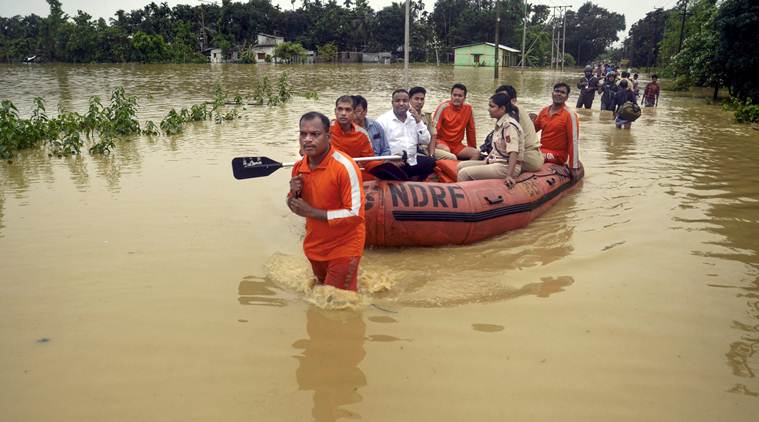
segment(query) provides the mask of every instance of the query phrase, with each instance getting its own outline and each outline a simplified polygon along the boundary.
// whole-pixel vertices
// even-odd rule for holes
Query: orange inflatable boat
[[[367,245],[382,246],[428,246],[472,243],[525,226],[542,214],[582,180],[584,172],[581,167],[575,180],[571,179],[567,167],[546,163],[539,172],[522,174],[513,188],[508,189],[502,180],[483,180],[454,183],[371,181],[365,181]],[[451,173],[455,174],[455,161],[438,163],[443,170],[441,180]]]

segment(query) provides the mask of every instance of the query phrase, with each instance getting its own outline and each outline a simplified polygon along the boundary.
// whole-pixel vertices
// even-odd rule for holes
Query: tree
[[[617,33],[626,28],[624,16],[588,2],[580,7],[576,12],[570,10],[566,12],[566,52],[575,57],[578,64],[585,64],[589,63],[619,39]]]
[[[632,25],[628,38],[624,41],[625,52],[632,66],[644,66],[648,67],[655,66],[659,63],[659,47],[664,37],[664,33],[668,14],[663,9],[659,8],[647,14],[644,18]]]
[[[274,48],[273,57],[288,64],[294,61],[298,61],[302,60],[305,56],[307,52],[300,43],[294,42],[285,42],[278,45]]]
[[[167,61],[166,54],[166,44],[161,35],[150,35],[138,30],[132,41],[132,46],[134,51],[135,59],[144,62],[163,62]]]
[[[759,46],[759,39],[756,35],[756,28],[759,28],[759,5],[756,1],[726,0],[720,4],[719,10],[715,17],[715,27],[717,31],[715,62],[722,66],[715,69],[710,67],[712,83],[722,75],[727,82],[731,95],[743,100],[751,98],[755,103],[759,102],[759,77],[756,72],[759,67],[759,58],[756,53]]]
[[[318,57],[322,60],[331,62],[335,60],[337,53],[337,48],[334,42],[329,42],[318,47],[317,50]]]

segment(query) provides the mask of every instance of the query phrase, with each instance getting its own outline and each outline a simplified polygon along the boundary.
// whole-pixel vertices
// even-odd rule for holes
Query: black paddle
[[[237,157],[232,159],[232,167],[234,177],[239,180],[251,178],[265,177],[274,172],[280,168],[294,166],[296,162],[281,163],[273,160],[267,157]],[[369,161],[392,160],[401,160],[403,157],[395,155],[384,156],[364,157],[354,158],[355,162]]]

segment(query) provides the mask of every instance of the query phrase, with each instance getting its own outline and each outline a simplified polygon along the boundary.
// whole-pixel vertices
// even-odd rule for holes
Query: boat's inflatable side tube
[[[365,183],[366,209],[367,245],[384,246],[427,246],[453,244],[470,244],[515,229],[523,227],[543,213],[582,178],[582,169],[576,180],[571,180],[565,167],[546,163],[540,172],[523,174],[512,189],[508,189],[502,180],[484,180],[455,183],[435,183],[372,181]]]

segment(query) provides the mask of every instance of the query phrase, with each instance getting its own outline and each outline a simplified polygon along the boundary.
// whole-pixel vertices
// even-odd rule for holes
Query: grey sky
[[[70,15],[75,15],[78,10],[82,10],[96,18],[103,17],[107,19],[114,16],[115,12],[120,9],[128,11],[140,9],[151,2],[147,0],[61,0],[64,11]],[[627,28],[624,32],[619,34],[620,40],[626,35],[632,24],[641,19],[649,12],[659,7],[671,8],[678,0],[596,0],[592,2],[611,11],[623,14],[626,19]],[[28,0],[20,1],[2,0],[0,4],[0,16],[7,17],[18,15],[28,15],[33,13],[42,16],[48,16],[49,9],[45,0]],[[576,10],[587,0],[544,0],[534,2],[551,6],[570,5]],[[369,4],[375,11],[392,4],[393,0],[368,0]],[[199,0],[167,0],[166,2],[171,6],[178,4],[199,4]],[[278,4],[283,9],[292,9],[292,4],[290,0],[272,0],[273,4]],[[426,9],[431,11],[434,5],[435,0],[425,0]],[[295,0],[296,8],[301,4],[301,0]]]

